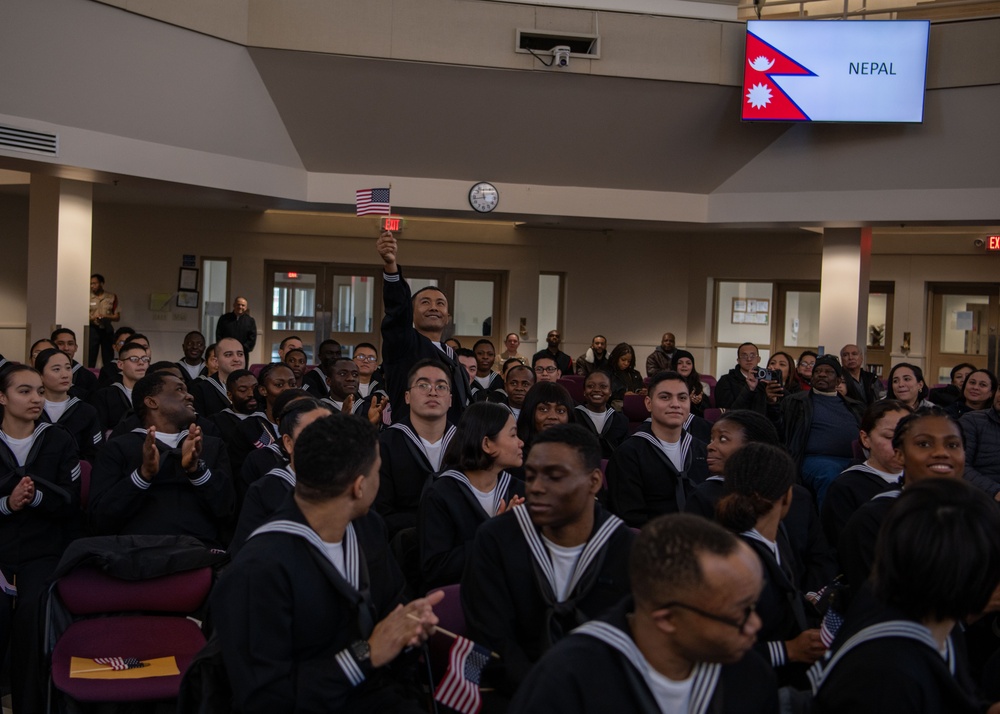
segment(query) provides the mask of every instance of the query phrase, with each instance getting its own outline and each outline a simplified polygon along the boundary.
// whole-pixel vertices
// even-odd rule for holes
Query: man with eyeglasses
[[[409,411],[409,406],[404,396],[408,389],[407,376],[415,363],[425,359],[438,360],[448,372],[453,389],[449,406],[451,420],[457,423],[468,401],[469,387],[464,379],[460,379],[462,367],[456,360],[453,348],[444,344],[443,334],[450,321],[448,298],[440,289],[432,286],[424,287],[411,296],[410,288],[397,261],[398,243],[391,232],[385,231],[379,235],[376,247],[383,262],[383,299],[385,314],[381,326],[384,369],[393,422],[404,419]]]
[[[510,696],[542,655],[576,627],[606,611],[629,593],[628,556],[635,537],[631,529],[594,500],[602,485],[601,448],[596,436],[580,425],[556,425],[537,435],[525,460],[525,504],[488,521],[479,528],[467,560],[461,588],[462,605],[472,638],[500,654],[500,661],[489,671],[502,695]]]
[[[455,427],[449,421],[449,408],[452,402],[452,377],[441,362],[433,359],[425,359],[416,363],[408,375],[404,397],[409,413],[383,432],[379,437],[382,462],[380,469],[380,487],[374,506],[387,523],[390,539],[405,529],[415,529],[420,498],[425,483],[431,475],[439,471],[443,455],[455,431]],[[401,563],[406,573],[407,564]],[[415,535],[412,544],[416,544]]]
[[[722,409],[749,409],[767,415],[768,404],[775,404],[783,394],[782,386],[777,381],[759,380],[756,374],[756,369],[761,360],[759,349],[752,343],[747,342],[740,345],[738,349],[738,361],[736,366],[718,380],[715,395],[716,407]]]
[[[607,712],[725,712],[729,714],[756,714],[779,711],[775,673],[752,647],[762,622],[754,610],[764,584],[760,561],[747,545],[718,525],[695,515],[677,514],[658,518],[641,531],[630,554],[629,569],[633,594],[597,620],[586,623],[556,645],[537,663],[519,689],[509,710],[525,714],[603,714]]]
[[[132,336],[137,333],[133,328],[126,326],[121,326],[115,331],[112,345],[115,358],[101,366],[97,379],[97,385],[99,389],[121,381],[121,375],[120,370],[117,365],[117,359],[122,347],[128,342],[133,341]]]
[[[546,337],[546,348],[534,354],[532,360],[532,365],[535,366],[540,358],[546,357],[552,359],[558,367],[560,371],[560,376],[564,374],[568,375],[573,374],[573,363],[570,357],[559,349],[561,342],[561,336],[558,330],[550,330]]]
[[[546,355],[540,357],[536,355],[536,357],[533,362],[533,370],[535,374],[536,382],[549,382],[556,383],[563,373],[559,367],[557,361],[550,356]]]
[[[123,346],[118,355],[117,365],[121,373],[122,381],[98,390],[91,401],[98,413],[98,418],[102,428],[107,433],[132,412],[132,391],[136,383],[146,374],[150,361],[144,346],[136,342],[130,341]]]

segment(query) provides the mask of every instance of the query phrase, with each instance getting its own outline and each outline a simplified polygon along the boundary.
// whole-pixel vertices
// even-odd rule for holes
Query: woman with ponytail
[[[796,479],[795,464],[782,448],[762,443],[749,443],[728,460],[725,479],[725,495],[716,506],[716,518],[720,524],[741,536],[760,558],[765,572],[765,585],[757,605],[762,624],[755,647],[774,667],[781,685],[803,685],[806,668],[824,654],[825,648],[816,629],[818,615],[796,585],[800,577],[793,552],[781,523],[792,504],[792,487]]]

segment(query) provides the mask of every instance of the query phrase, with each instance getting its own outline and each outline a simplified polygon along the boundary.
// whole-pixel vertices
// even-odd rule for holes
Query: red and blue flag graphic
[[[774,80],[774,76],[816,76],[814,73],[760,38],[748,32],[747,35],[742,103],[742,119],[748,120],[797,121],[809,121],[811,120]]]

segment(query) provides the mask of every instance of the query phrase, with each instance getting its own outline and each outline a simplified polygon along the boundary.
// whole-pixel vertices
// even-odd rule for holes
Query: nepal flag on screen
[[[742,118],[746,120],[767,121],[811,121],[802,110],[774,80],[773,76],[816,76],[813,72],[748,31],[746,38],[744,77],[742,100]]]

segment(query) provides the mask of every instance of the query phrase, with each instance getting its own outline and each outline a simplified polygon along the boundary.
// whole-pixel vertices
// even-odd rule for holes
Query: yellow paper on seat
[[[174,656],[156,658],[142,661],[148,666],[131,669],[116,671],[109,666],[98,664],[92,659],[76,657],[71,657],[70,670],[70,678],[107,679],[136,679],[165,676],[180,675]]]

